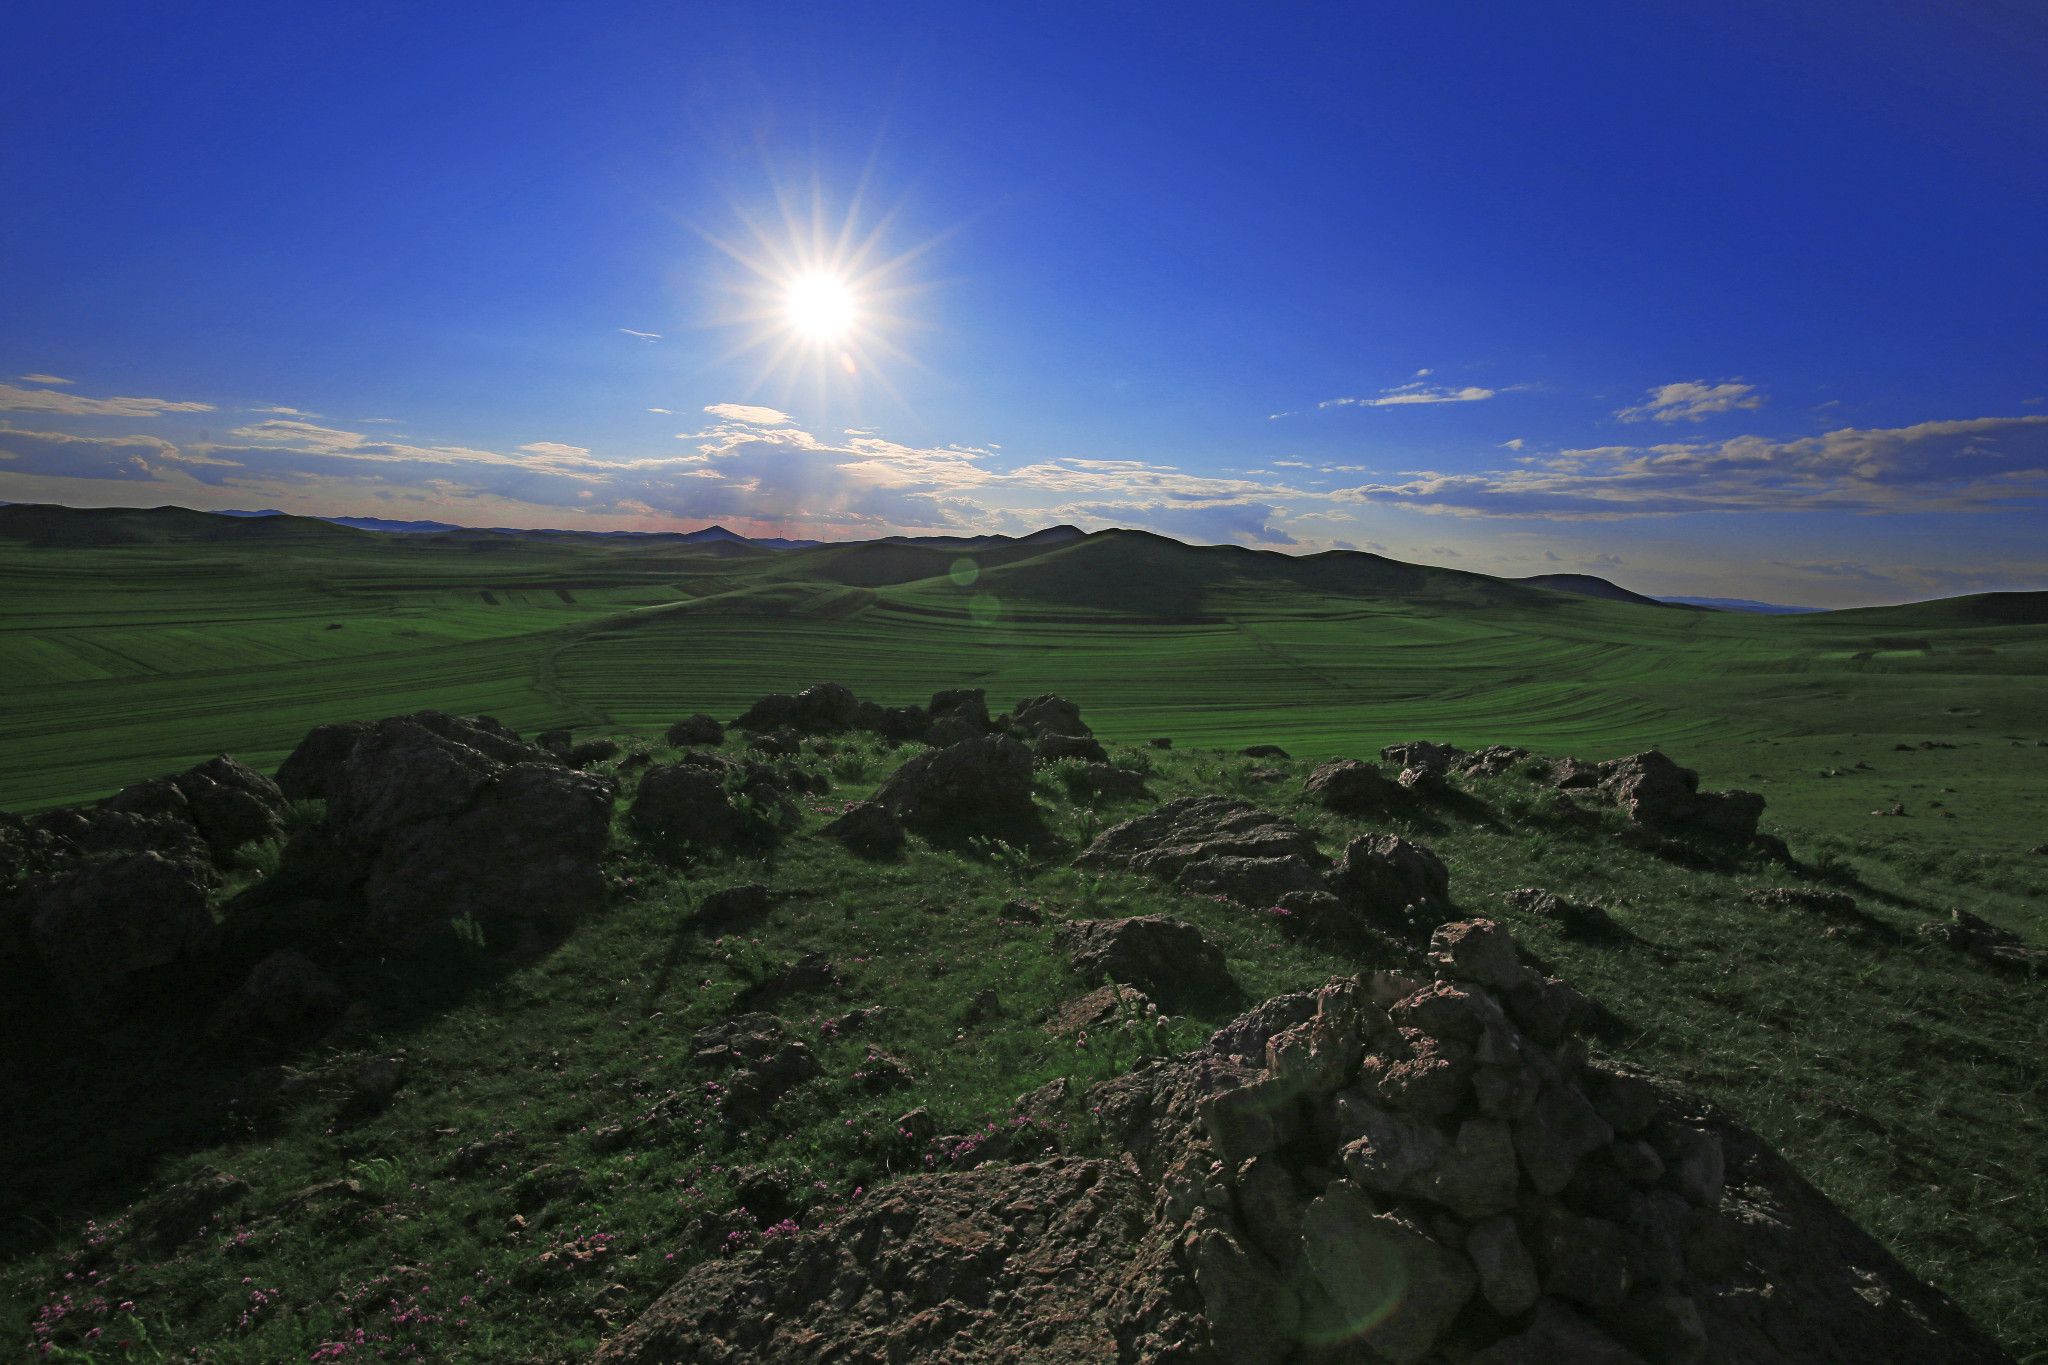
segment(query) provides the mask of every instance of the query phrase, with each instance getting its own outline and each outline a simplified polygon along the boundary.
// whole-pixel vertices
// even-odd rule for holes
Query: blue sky
[[[1118,524],[1294,551],[1347,546],[1496,573],[1597,571],[1635,588],[1841,605],[2048,584],[2048,25],[2037,6],[1972,5],[1448,6],[317,6],[49,5],[14,17],[0,71],[0,498],[429,517],[473,524],[735,529],[817,537]],[[826,266],[854,282],[856,330],[830,343],[791,332],[781,300],[790,275]]]

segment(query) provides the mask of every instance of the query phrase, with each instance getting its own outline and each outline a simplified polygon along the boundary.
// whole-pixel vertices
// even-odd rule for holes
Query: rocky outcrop
[[[857,803],[826,825],[821,832],[860,857],[880,860],[900,857],[907,844],[907,836],[903,824],[886,805],[873,800]]]
[[[2017,933],[1991,924],[1980,917],[1958,908],[1952,909],[1948,920],[1929,922],[1919,926],[1918,933],[1927,940],[1971,955],[1999,966],[2030,972],[2048,972],[2048,949],[2028,947]]]
[[[424,712],[357,726],[316,728],[281,769],[296,790],[319,792],[326,802],[325,815],[287,844],[276,875],[229,904],[226,926],[230,939],[258,956],[293,942],[293,921],[306,901],[323,905],[330,929],[337,926],[334,905],[345,905],[339,919],[390,942],[433,931],[457,919],[476,923],[494,943],[545,925],[563,923],[599,905],[605,896],[599,861],[608,844],[615,786],[609,778],[573,771],[491,719]]]
[[[1115,1163],[1056,1158],[911,1177],[866,1198],[835,1222],[774,1237],[759,1252],[700,1264],[597,1354],[605,1362],[924,1359],[1284,1365],[1307,1361],[1628,1362],[2005,1361],[1949,1301],[1911,1276],[1747,1130],[1707,1103],[1638,1072],[1589,1063],[1581,1046],[1555,1028],[1561,986],[1535,974],[1499,925],[1466,920],[1433,936],[1426,978],[1375,974],[1268,1001],[1219,1030],[1204,1047],[1099,1084],[1084,1099],[1123,1158]]]
[[[651,767],[644,773],[628,812],[628,821],[643,841],[672,853],[700,853],[772,845],[800,816],[789,792],[790,773],[761,761],[732,759],[711,753],[691,752],[675,763]]]
[[[1032,800],[1031,751],[1010,735],[994,735],[969,739],[913,757],[886,780],[871,799],[894,814],[906,827],[929,837],[944,838],[987,835],[1017,842],[1037,839],[1041,822]]]
[[[1144,916],[1117,919],[1074,921],[1060,927],[1056,937],[1072,968],[1085,979],[1128,984],[1172,1007],[1230,996],[1236,988],[1221,950],[1206,941],[1195,926],[1167,916]]]
[[[1766,803],[1757,793],[1733,789],[1717,793],[1700,791],[1697,771],[1683,768],[1658,751],[1651,750],[1601,765],[1602,787],[1633,823],[1657,832],[1691,834],[1738,843],[1750,842],[1757,836],[1757,824]]]
[[[1323,891],[1322,858],[1311,835],[1292,821],[1237,799],[1215,795],[1179,798],[1104,831],[1076,860],[1077,867],[1124,870],[1159,877],[1190,893],[1220,895],[1251,907],[1269,907],[1291,892]]]
[[[1018,702],[1010,717],[1013,730],[1038,740],[1051,735],[1088,739],[1094,733],[1082,720],[1079,706],[1066,698],[1051,694],[1044,694]]]
[[[674,747],[721,746],[725,739],[724,727],[708,714],[696,713],[670,725],[664,735],[665,742]]]
[[[217,866],[229,866],[237,849],[247,843],[275,836],[281,831],[285,797],[277,783],[224,754],[179,773],[127,786],[103,803],[108,811],[179,821],[192,826],[207,845]]]
[[[1395,835],[1360,835],[1351,840],[1330,878],[1331,890],[1343,903],[1380,930],[1421,941],[1450,914],[1448,869],[1429,847]]]
[[[1319,765],[1304,782],[1304,793],[1333,812],[1350,815],[1368,815],[1382,813],[1397,805],[1403,794],[1402,789],[1373,764],[1351,759],[1341,759]]]

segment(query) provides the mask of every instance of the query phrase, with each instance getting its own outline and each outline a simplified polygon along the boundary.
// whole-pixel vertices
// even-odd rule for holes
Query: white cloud
[[[2048,415],[1928,422],[1895,429],[1844,429],[1790,441],[1744,436],[1722,441],[1569,450],[1518,462],[1518,468],[1470,473],[1411,472],[1403,483],[1368,484],[1334,492],[1336,498],[1459,515],[1590,519],[1706,512],[1838,511],[1863,514],[1928,512],[1981,513],[2048,508]]]
[[[658,342],[663,334],[621,327],[619,332],[636,338],[649,343]]]
[[[1524,438],[1516,437],[1500,444],[1502,448],[1520,452],[1523,449],[1526,443]]]
[[[672,410],[662,407],[650,407],[645,410],[650,413],[666,415],[672,415]]]
[[[705,406],[702,411],[726,421],[765,427],[786,425],[795,421],[790,415],[769,407],[742,404],[718,403]]]
[[[1620,409],[1614,415],[1619,421],[1632,422],[1648,419],[1666,423],[1680,421],[1700,421],[1709,416],[1739,410],[1754,410],[1762,407],[1767,399],[1753,385],[1732,380],[1723,382],[1689,381],[1661,385],[1650,390],[1641,405]]]
[[[0,382],[0,409],[41,412],[77,416],[147,417],[166,413],[207,412],[215,410],[210,404],[150,398],[122,397],[95,399],[76,394],[43,389],[26,389]]]
[[[28,373],[16,377],[23,382],[47,385],[69,385],[75,382],[70,379],[44,373]]]
[[[552,442],[534,442],[517,447],[521,451],[540,455],[567,458],[575,458],[587,456],[591,453],[588,448]]]
[[[313,419],[318,418],[319,414],[281,405],[266,405],[249,408],[248,412],[298,418]]]
[[[1424,367],[1417,370],[1414,375],[1414,379],[1424,379],[1430,377],[1434,372],[1432,368],[1428,367]]]

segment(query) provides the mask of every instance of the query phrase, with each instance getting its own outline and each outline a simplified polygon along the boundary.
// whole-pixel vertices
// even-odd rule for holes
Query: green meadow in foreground
[[[665,757],[660,731],[688,711],[731,717],[761,695],[831,677],[884,704],[922,700],[939,687],[986,687],[995,706],[1046,690],[1074,698],[1119,765],[1146,773],[1153,798],[1226,791],[1295,816],[1332,852],[1360,828],[1396,828],[1444,857],[1459,911],[1502,918],[1545,964],[1610,1008],[1601,1050],[1664,1072],[1728,1105],[1918,1273],[1947,1291],[2017,1356],[2048,1352],[2038,1275],[2048,1217],[2048,1024],[2040,981],[1931,944],[1912,931],[1958,905],[2041,944],[2048,856],[2048,613],[2039,597],[2005,596],[1803,618],[1745,617],[1595,600],[1351,554],[1294,560],[1126,534],[943,546],[871,545],[774,554],[726,543],[489,536],[382,537],[299,520],[0,509],[2,808],[25,810],[88,799],[225,750],[267,771],[316,723],[433,708],[493,714],[524,732],[563,724]],[[1219,944],[1250,1001],[1372,965],[1299,942],[1256,913],[1069,865],[1091,835],[1149,803],[1089,804],[1046,768],[1038,785],[1054,841],[1030,855],[998,845],[863,864],[816,831],[918,749],[856,737],[806,742],[800,762],[832,784],[775,856],[664,867],[617,840],[612,907],[545,951],[460,937],[428,957],[363,959],[340,985],[371,1008],[347,1039],[293,1060],[305,1083],[260,1118],[221,1103],[244,1064],[157,1028],[111,1024],[91,1055],[9,1106],[1,1282],[8,1350],[46,1339],[86,1358],[307,1359],[364,1337],[466,1359],[575,1360],[693,1264],[817,1222],[1009,1116],[1014,1098],[1058,1076],[1090,1081],[1202,1038],[1230,1008],[1054,1037],[1043,1018],[1085,989],[1050,946],[1061,918],[1171,912]],[[1749,856],[1675,861],[1594,829],[1561,829],[1520,774],[1473,782],[1474,804],[1362,824],[1305,803],[1300,783],[1315,761],[1417,737],[1602,759],[1656,745],[1720,785],[1760,790],[1797,869]],[[753,1128],[725,1128],[688,1057],[690,1034],[748,1002],[770,999],[781,968],[814,951],[834,964],[831,982],[773,1004],[815,1048],[824,1071]],[[247,1182],[244,1220],[159,1250],[122,1235],[136,1205],[209,1167]],[[1623,932],[1577,939],[1501,900],[1525,885],[1604,905]],[[764,881],[774,909],[741,933],[696,918],[711,891]],[[1745,898],[1770,884],[1848,890],[1863,914],[1842,922]],[[363,1107],[345,1077],[403,1050],[403,1077],[387,1104]],[[1067,1151],[1100,1148],[1077,1103],[1054,1121]],[[618,1129],[658,1110],[669,1140],[621,1142]],[[1289,761],[1238,758],[1248,743],[1283,744]],[[923,1107],[933,1127],[905,1135],[897,1118]]]

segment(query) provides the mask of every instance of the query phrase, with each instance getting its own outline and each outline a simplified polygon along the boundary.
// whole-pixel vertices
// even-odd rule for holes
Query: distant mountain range
[[[778,551],[811,548],[825,542],[771,537],[746,537],[716,524],[691,532],[594,531],[541,528],[475,527],[430,520],[406,520],[349,516],[314,516],[316,520],[367,531],[396,534],[432,534],[475,531],[522,536],[580,536],[671,541],[677,543],[699,543],[711,541],[730,541]],[[248,510],[231,509],[219,511],[216,515],[245,518],[276,517],[289,515],[277,509]]]
[[[1140,530],[1090,532],[1063,523],[1020,536],[905,536],[838,542],[745,536],[715,524],[688,533],[468,527],[440,521],[343,516],[310,518],[273,509],[203,512],[179,507],[86,509],[0,501],[0,539],[37,546],[78,548],[145,544],[322,542],[371,535],[438,537],[484,549],[524,541],[561,545],[601,542],[667,547],[696,546],[698,555],[782,558],[777,580],[796,574],[858,588],[874,588],[957,573],[965,559],[990,591],[1002,587],[1011,567],[1030,560],[1034,594],[1076,603],[1192,617],[1206,587],[1225,581],[1287,583],[1320,591],[1394,593],[1445,600],[1541,603],[1547,593],[1589,598],[1673,611],[1718,611],[1767,615],[1803,615],[1828,610],[1743,599],[1696,596],[1651,597],[1588,574],[1550,574],[1514,579],[1404,562],[1353,550],[1291,555],[1233,545],[1197,546]],[[2048,592],[2007,592],[1937,600],[1917,606],[1965,611],[1974,619],[2025,621],[2048,619]],[[1914,605],[1861,610],[1897,613]]]

